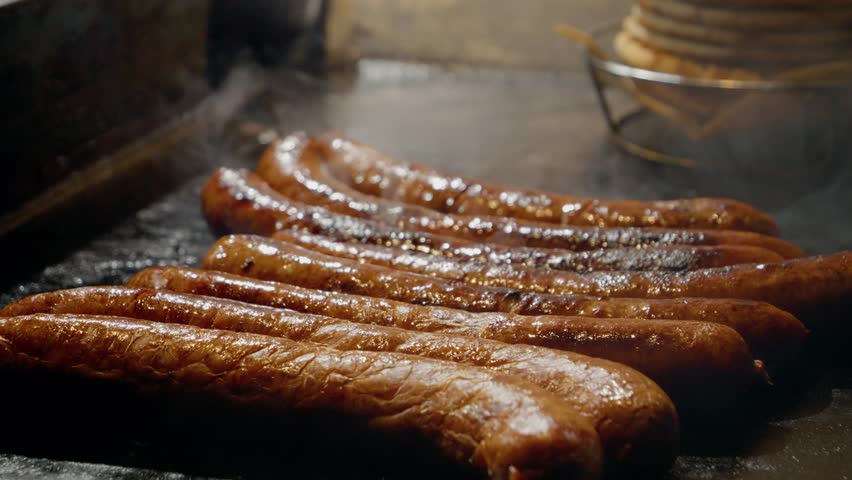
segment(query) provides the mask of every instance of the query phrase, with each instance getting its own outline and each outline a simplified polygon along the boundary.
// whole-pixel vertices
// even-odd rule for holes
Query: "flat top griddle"
[[[852,248],[852,225],[847,216],[852,201],[852,163],[841,167],[818,188],[779,184],[770,178],[741,178],[667,168],[627,157],[606,141],[606,128],[597,111],[593,91],[585,75],[447,69],[391,62],[362,62],[358,74],[342,73],[320,77],[289,73],[270,73],[265,88],[220,124],[210,125],[163,155],[150,177],[136,179],[120,191],[145,190],[135,201],[99,201],[81,214],[85,217],[122,218],[92,227],[83,219],[60,231],[47,229],[29,244],[20,241],[1,280],[0,306],[30,293],[78,286],[123,283],[136,271],[152,265],[196,265],[214,240],[199,211],[199,191],[207,176],[219,165],[251,168],[271,130],[284,133],[299,128],[314,134],[334,128],[390,153],[454,173],[585,196],[645,199],[700,195],[730,195],[756,204],[776,215],[784,236],[814,254]],[[429,478],[444,473],[443,467],[418,458],[403,460],[426,465],[415,469],[378,455],[366,462],[313,442],[310,452],[301,451],[287,427],[225,425],[229,419],[187,418],[189,411],[159,404],[157,418],[131,397],[118,395],[126,403],[98,404],[77,393],[42,383],[3,392],[0,406],[11,418],[0,437],[0,478],[94,479],[269,478],[294,475],[330,479]],[[852,363],[841,338],[829,343],[815,334],[800,375],[778,384],[768,395],[752,400],[744,420],[685,439],[682,455],[664,479],[852,478]],[[177,419],[200,428],[195,434],[170,422]],[[164,187],[151,195],[152,184]]]

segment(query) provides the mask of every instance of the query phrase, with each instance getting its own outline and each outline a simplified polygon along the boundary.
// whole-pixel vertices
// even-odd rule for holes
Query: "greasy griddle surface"
[[[66,242],[60,233],[49,242],[49,254],[24,249],[14,254],[27,259],[28,270],[5,271],[0,306],[29,293],[86,285],[123,283],[137,270],[156,264],[196,265],[213,240],[199,212],[199,188],[216,165],[251,166],[258,153],[258,125],[273,126],[281,131],[300,128],[316,133],[333,127],[394,154],[449,171],[502,182],[599,197],[653,198],[695,195],[735,195],[769,210],[777,217],[785,237],[815,253],[852,248],[852,226],[844,206],[852,204],[852,175],[843,171],[818,192],[790,184],[783,188],[762,177],[740,182],[727,177],[662,169],[622,155],[605,141],[605,130],[585,76],[569,74],[446,71],[388,63],[363,65],[360,78],[340,74],[323,79],[287,76],[273,79],[270,90],[244,107],[222,130],[203,132],[170,159],[189,172],[182,184],[113,226],[90,232],[64,232],[74,239]],[[415,471],[423,478],[454,475],[443,466],[409,468],[377,456],[364,463],[322,439],[301,439],[291,424],[275,425],[219,407],[190,415],[192,404],[164,404],[96,386],[60,380],[33,385],[19,379],[5,385],[0,408],[13,408],[16,420],[4,426],[0,447],[0,478],[123,479],[185,478],[190,475],[214,478],[277,478],[283,473],[313,478],[346,479],[410,478]],[[840,478],[852,475],[852,366],[848,354],[815,342],[800,377],[759,398],[743,418],[712,433],[693,435],[685,441],[684,452],[666,479],[745,479]],[[11,399],[6,392],[28,391]],[[103,209],[122,208],[105,201]]]

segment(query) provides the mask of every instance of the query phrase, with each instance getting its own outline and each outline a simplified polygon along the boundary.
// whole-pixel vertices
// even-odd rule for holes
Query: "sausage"
[[[406,248],[402,246],[391,246],[367,244],[352,245],[348,242],[298,229],[277,231],[272,237],[294,243],[309,249],[332,255],[348,257],[348,255],[377,259],[369,263],[387,264],[400,255],[409,254],[409,260],[417,259],[441,262],[441,257],[449,257],[460,262],[471,262],[547,269],[551,270],[584,272],[595,271],[680,271],[734,265],[744,263],[769,263],[783,261],[782,256],[762,248],[723,245],[712,247],[674,246],[650,247],[642,249],[624,248],[575,252],[523,247],[513,247],[461,241],[453,238],[439,236],[430,242],[439,248]]]
[[[417,305],[378,298],[308,289],[283,283],[263,281],[226,273],[179,267],[152,267],[136,274],[130,282],[132,286],[162,288],[183,292],[207,295],[352,320],[357,322],[392,326],[423,331],[438,331],[457,334],[469,333],[515,336],[524,344],[525,325],[534,324],[539,335],[556,340],[564,332],[581,327],[585,318],[569,318],[562,316],[523,316],[502,312],[476,313],[435,306]],[[708,299],[679,299],[661,309],[662,302],[651,300],[613,299],[603,303],[596,299],[576,300],[572,303],[559,302],[559,298],[553,297],[542,302],[532,303],[527,310],[558,314],[562,311],[575,311],[588,317],[640,319],[644,317],[670,320],[684,318],[720,323],[734,329],[747,339],[749,348],[758,358],[771,359],[770,367],[794,359],[808,332],[795,317],[764,303],[743,301],[723,301]],[[518,335],[511,334],[509,326],[518,326]]]
[[[483,295],[480,287],[448,282],[418,275],[403,276],[392,270],[340,259],[318,260],[317,254],[299,249],[285,252],[286,244],[261,237],[229,236],[217,242],[202,262],[205,268],[266,280],[283,281],[305,287],[383,297],[398,300],[483,311],[506,309],[511,311],[514,301],[527,302],[536,300],[518,292],[498,289]],[[574,321],[581,331],[568,330],[564,321],[556,332],[555,344],[535,343],[541,346],[564,349],[625,363],[654,379],[664,387],[685,386],[679,374],[676,382],[671,374],[672,368],[679,369],[689,360],[707,370],[711,364],[714,370],[727,373],[739,385],[753,380],[756,372],[747,347],[741,336],[728,327],[705,322],[655,322],[648,320],[616,321],[582,319]],[[518,339],[501,337],[506,333],[499,331],[492,338],[516,344]],[[529,336],[531,332],[527,329],[524,333]],[[537,342],[549,342],[546,338]]]
[[[663,298],[696,297],[762,300],[790,310],[805,311],[818,305],[834,303],[852,295],[852,253],[842,252],[833,255],[803,258],[770,264],[748,264],[678,273],[666,272],[590,272],[584,273],[553,271],[514,265],[492,265],[481,262],[438,257],[420,252],[401,252],[385,247],[365,247],[349,245],[344,248],[329,248],[329,244],[312,244],[310,249],[301,248],[302,241],[289,241],[299,236],[280,231],[274,238],[301,249],[386,267],[393,269],[479,285],[510,288],[515,290],[562,295],[592,295],[608,297]]]
[[[678,441],[678,418],[671,401],[656,384],[636,371],[616,363],[567,352],[438,333],[424,333],[396,328],[355,323],[349,321],[248,304],[237,301],[146,289],[122,287],[84,287],[76,289],[33,295],[8,306],[0,313],[0,317],[29,315],[34,313],[81,314],[116,316],[267,335],[317,343],[342,350],[390,351],[487,367],[497,372],[518,376],[556,394],[573,409],[585,416],[598,430],[608,464],[627,471],[658,471],[667,467],[673,459]]]
[[[748,362],[742,338],[730,329],[707,327],[707,323],[689,322],[678,332],[656,322],[643,326],[644,321],[605,319],[601,321],[579,317],[545,316],[530,317],[503,313],[472,313],[437,307],[425,307],[382,299],[305,289],[279,283],[255,280],[225,273],[178,267],[151,267],[136,274],[129,284],[136,287],[150,287],[229,299],[351,320],[360,323],[390,326],[412,330],[491,339],[507,343],[540,346],[606,358],[634,366],[660,384],[673,399],[681,415],[714,415],[721,411],[720,405],[735,403],[756,377],[764,375],[761,363]],[[662,344],[661,340],[673,335],[682,334],[673,345]],[[660,343],[665,351],[654,353]],[[688,343],[695,339],[695,348]],[[704,373],[696,375],[696,368]],[[648,375],[652,369],[657,375]],[[597,345],[600,351],[592,350]]]
[[[441,213],[421,207],[369,196],[355,191],[328,175],[327,152],[323,145],[302,136],[290,136],[269,147],[257,165],[257,172],[272,188],[293,199],[316,205],[324,206],[340,213],[378,220],[397,227],[514,246],[561,248],[578,251],[602,248],[633,247],[674,244],[701,245],[727,244],[756,246],[774,251],[787,259],[804,255],[800,248],[778,238],[750,232],[724,230],[706,230],[624,227],[563,226],[504,217],[472,216]]]
[[[468,462],[494,479],[520,479],[549,477],[598,478],[601,466],[600,440],[588,421],[552,394],[517,378],[459,364],[388,352],[341,351],[308,343],[249,334],[114,317],[41,314],[0,319],[0,366],[25,369],[42,368],[87,378],[106,379],[163,391],[197,392],[251,407],[258,406],[292,412],[325,412],[347,416],[381,432],[411,432],[435,444],[444,454],[460,462]]]
[[[388,326],[418,331],[488,339],[505,343],[538,346],[603,358],[632,366],[658,383],[674,400],[680,412],[711,414],[702,407],[729,403],[738,400],[744,390],[766,377],[762,362],[753,361],[741,337],[731,329],[702,322],[637,321],[626,319],[594,319],[577,317],[547,316],[533,317],[503,313],[472,313],[437,307],[425,307],[375,298],[303,289],[284,284],[257,280],[225,273],[180,267],[151,267],[136,274],[128,285],[136,287],[149,287],[228,299],[345,319],[360,323]],[[665,340],[673,336],[674,343],[666,344]]]
[[[521,291],[533,291],[528,283],[530,278],[521,276],[519,272],[504,266],[496,267],[468,260],[449,259],[416,251],[405,251],[381,246],[357,245],[330,241],[320,236],[298,231],[282,231],[275,234],[273,238],[318,252],[402,270],[422,273],[448,279],[483,285],[497,285],[516,288]],[[778,315],[762,322],[758,319],[740,315],[732,318],[705,318],[701,320],[727,325],[740,333],[757,356],[773,365],[785,363],[795,358],[807,335],[807,330],[801,322],[791,315]]]
[[[678,277],[656,286],[660,291],[649,285],[646,297],[631,298],[617,289],[622,288],[638,292],[639,288],[630,286],[625,273],[600,272],[611,276],[597,279],[602,291],[608,281],[612,285],[606,293],[624,294],[620,297],[599,297],[572,294],[562,291],[558,294],[539,293],[453,281],[322,254],[270,238],[245,235],[223,236],[211,249],[202,263],[205,268],[246,275],[261,279],[292,283],[299,286],[381,297],[418,304],[444,306],[472,311],[505,311],[524,314],[558,314],[587,316],[581,308],[606,308],[618,298],[626,298],[620,305],[635,305],[635,299],[646,298],[672,301],[659,303],[660,309],[678,302],[679,298],[665,290],[677,285]],[[729,278],[713,278],[704,272],[726,274],[712,270],[696,271],[701,275],[689,289],[682,288],[676,292],[686,298],[710,297],[726,302],[725,294],[746,296],[749,292],[770,297],[777,289],[781,293],[808,280],[797,274],[787,277],[772,275],[756,288],[739,293],[736,289],[741,277],[763,282],[760,273],[765,270],[786,270],[786,263],[732,273]],[[791,297],[783,300],[788,306],[798,299],[803,300],[794,305],[819,304],[832,296],[842,299],[845,286],[827,283],[798,292],[789,292]],[[727,289],[713,282],[730,281],[732,286]],[[817,258],[813,261],[833,265],[837,262]],[[820,272],[815,272],[814,280],[821,281]],[[675,319],[696,319],[682,316]],[[832,271],[824,274],[831,278]]]
[[[584,199],[554,193],[489,184],[475,179],[454,176],[414,163],[400,161],[358,142],[333,134],[329,134],[319,139],[328,154],[328,171],[335,178],[361,193],[425,207],[446,213],[472,215],[507,216],[515,218],[561,224],[624,227],[653,227],[745,230],[772,235],[778,235],[778,228],[770,216],[749,205],[730,199],[708,198],[683,199],[667,201],[631,201]]]
[[[277,231],[296,229],[315,233],[338,240],[358,243],[385,245],[461,258],[484,259],[496,264],[519,264],[571,271],[618,270],[657,270],[678,271],[743,263],[767,263],[782,260],[781,255],[759,247],[731,245],[702,246],[680,245],[647,246],[641,249],[631,248],[601,249],[577,252],[547,248],[515,247],[477,242],[431,233],[400,229],[375,221],[338,214],[321,207],[309,206],[290,200],[276,192],[254,173],[223,168],[215,172],[202,190],[202,207],[209,225],[219,233],[249,233],[270,235]]]

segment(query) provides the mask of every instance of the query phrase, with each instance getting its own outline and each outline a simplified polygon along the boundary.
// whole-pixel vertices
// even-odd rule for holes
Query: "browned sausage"
[[[678,420],[672,403],[659,387],[640,373],[616,363],[567,352],[438,333],[424,333],[396,328],[355,323],[343,320],[204,296],[126,287],[86,287],[34,295],[8,306],[0,313],[0,317],[17,316],[41,313],[119,316],[282,337],[297,341],[309,341],[342,350],[390,351],[487,367],[498,372],[518,376],[556,394],[573,409],[585,416],[598,430],[609,464],[633,472],[665,469],[673,459],[678,441]]]
[[[420,252],[403,252],[386,247],[347,245],[343,248],[322,248],[324,245],[311,244],[311,251],[387,267],[394,269],[479,285],[509,288],[522,291],[563,295],[592,295],[609,297],[662,298],[695,297],[720,298],[737,298],[766,301],[779,307],[795,311],[803,311],[822,304],[831,304],[852,296],[852,252],[843,252],[827,256],[810,257],[769,264],[748,264],[678,273],[666,272],[587,272],[583,273],[556,271],[513,265],[493,265],[486,263],[435,256]],[[289,241],[299,236],[280,231],[274,238],[301,247],[302,241]]]
[[[129,284],[136,286],[160,288],[225,298],[347,319],[362,323],[385,325],[417,330],[476,335],[490,335],[506,339],[517,338],[519,343],[529,343],[527,325],[536,325],[536,334],[548,339],[549,345],[559,348],[560,335],[569,335],[568,342],[575,336],[570,332],[581,332],[585,318],[567,318],[563,316],[522,316],[501,312],[476,313],[435,306],[416,305],[378,298],[308,289],[288,284],[256,280],[226,273],[179,267],[153,267],[138,273]],[[560,298],[550,296],[542,301],[519,306],[521,312],[540,311],[550,314],[574,311],[590,317],[611,318],[624,318],[694,319],[718,323],[732,327],[751,342],[748,347],[754,352],[760,352],[757,358],[770,359],[779,364],[794,358],[806,335],[804,327],[796,318],[765,303],[742,301],[722,301],[710,299],[679,299],[675,301],[612,299],[605,303],[593,298],[565,302]]]
[[[554,193],[495,185],[473,179],[449,175],[415,163],[402,162],[365,145],[333,134],[329,134],[320,139],[328,152],[329,172],[347,185],[365,194],[422,206],[438,211],[457,214],[503,216],[551,223],[595,226],[692,228],[745,230],[777,236],[777,226],[770,216],[749,205],[729,199],[709,198],[680,199],[669,201],[635,201],[584,199]]]
[[[695,271],[661,276],[658,282],[644,282],[641,276],[635,286],[631,283],[633,275],[650,275],[657,272],[626,273],[608,272],[594,272],[587,274],[593,287],[584,291],[591,293],[615,294],[616,298],[582,296],[583,288],[576,289],[582,295],[573,295],[567,287],[558,294],[543,294],[453,281],[322,254],[271,238],[246,235],[231,235],[222,238],[212,247],[204,261],[205,268],[214,269],[313,288],[330,289],[421,304],[432,304],[474,311],[510,311],[518,313],[547,314],[552,312],[524,305],[531,303],[555,303],[563,305],[595,299],[599,308],[617,298],[654,298],[675,300],[679,295],[685,298],[710,297],[719,299],[754,296],[759,300],[770,299],[790,308],[799,309],[846,297],[849,287],[849,268],[848,253],[778,264]],[[561,311],[562,314],[579,314],[579,311]],[[754,285],[740,285],[746,280],[753,281]],[[821,265],[825,270],[820,272],[815,265]]]
[[[398,300],[483,311],[510,309],[515,300],[524,303],[524,294],[508,290],[485,291],[480,287],[450,282],[417,275],[403,276],[392,270],[340,259],[319,260],[320,255],[297,248],[290,249],[280,242],[260,237],[230,236],[217,242],[203,261],[204,268],[232,273],[243,274],[254,278],[292,283],[306,287],[391,298]],[[564,349],[621,362],[639,370],[667,388],[677,384],[669,373],[675,364],[688,362],[686,357],[692,357],[696,365],[726,371],[734,378],[751,378],[754,372],[746,344],[740,335],[728,327],[704,322],[658,322],[647,320],[607,321],[603,319],[574,320],[583,333],[571,330],[554,339],[557,344],[537,343],[542,346]],[[510,343],[517,343],[517,339],[500,338]]]
[[[325,207],[340,213],[378,220],[399,227],[514,246],[561,248],[578,251],[591,249],[675,244],[702,245],[727,244],[757,246],[774,251],[786,258],[803,256],[801,249],[778,238],[750,232],[723,230],[703,230],[623,227],[563,226],[501,217],[473,216],[446,214],[416,206],[365,195],[351,189],[328,174],[327,151],[322,144],[297,136],[291,136],[269,147],[257,165],[257,173],[274,189],[294,199]]]
[[[494,479],[519,479],[549,477],[598,478],[601,460],[600,441],[589,422],[554,395],[514,377],[492,373],[484,369],[408,355],[383,352],[341,351],[308,343],[242,333],[114,317],[42,314],[0,319],[0,366],[23,368],[45,368],[87,378],[107,379],[153,388],[204,393],[249,406],[262,406],[291,411],[329,412],[367,421],[366,425],[381,432],[411,431],[433,442],[449,457],[471,464]]]
[[[459,262],[473,262],[504,266],[517,266],[562,271],[588,272],[593,271],[682,271],[700,268],[712,268],[747,263],[772,263],[784,260],[779,254],[759,248],[723,245],[712,247],[674,246],[652,247],[641,249],[629,248],[603,249],[580,252],[574,252],[524,247],[510,247],[462,241],[454,238],[437,236],[432,242],[438,242],[438,249],[428,248],[410,248],[362,243],[355,245],[351,242],[296,229],[278,231],[271,236],[320,252],[343,257],[355,256],[362,257],[370,263],[388,264],[400,255],[408,254],[411,261],[416,259],[442,262],[441,257],[449,257]]]
[[[338,214],[321,207],[306,205],[286,198],[273,190],[254,173],[220,168],[208,181],[202,192],[202,203],[205,216],[211,226],[220,233],[249,233],[269,235],[277,231],[296,229],[313,232],[333,239],[368,244],[386,245],[461,258],[480,259],[499,264],[520,264],[572,271],[619,270],[633,271],[656,270],[679,271],[744,263],[765,263],[779,261],[783,258],[776,253],[759,247],[731,245],[702,246],[680,245],[648,246],[644,248],[614,248],[576,252],[558,249],[509,246],[475,242],[453,237],[397,228],[375,221]]]

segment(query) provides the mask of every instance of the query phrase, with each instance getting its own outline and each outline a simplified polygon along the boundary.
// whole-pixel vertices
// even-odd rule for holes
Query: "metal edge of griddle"
[[[147,469],[90,463],[49,459],[30,458],[16,455],[0,454],[0,477],[7,479],[23,479],[53,476],[57,478],[99,480],[127,479],[148,480],[188,480],[196,477],[180,473],[166,472]]]
[[[72,174],[68,178],[49,188],[17,209],[0,217],[0,236],[4,236],[29,223],[49,213],[64,204],[72,203],[83,193],[108,183],[138,167],[142,163],[148,162],[193,133],[200,127],[202,116],[190,112],[113,153],[105,156],[84,168]]]
[[[255,72],[240,71],[239,86],[226,86],[220,91],[211,95],[142,137],[99,159],[43,192],[17,209],[0,217],[0,238],[67,203],[71,203],[84,192],[97,188],[133,171],[141,165],[162,157],[166,151],[200,131],[212,129],[225,120],[242,105],[261,90],[263,83],[262,76]]]
[[[25,204],[0,218],[0,259],[6,267],[6,275],[0,275],[0,288],[33,274],[45,266],[61,260],[94,236],[198,176],[210,165],[203,157],[188,161],[186,152],[201,149],[201,157],[207,153],[202,148],[243,105],[264,91],[268,85],[268,73],[254,67],[239,67],[225,84],[196,103],[187,107],[179,114],[174,114],[160,126],[98,158]]]

